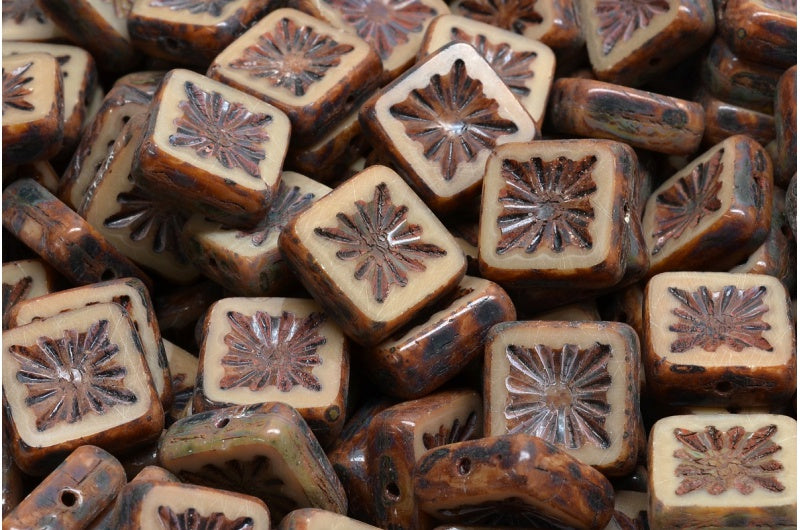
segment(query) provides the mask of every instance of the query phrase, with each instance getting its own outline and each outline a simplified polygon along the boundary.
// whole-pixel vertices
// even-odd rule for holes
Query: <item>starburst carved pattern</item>
[[[264,501],[269,507],[271,517],[279,521],[283,516],[298,507],[297,501],[282,493],[285,486],[284,480],[274,474],[271,461],[265,456],[260,455],[248,460],[241,460],[231,459],[219,464],[206,464],[194,471],[183,470],[178,473],[180,480],[194,484],[236,492],[254,496]]]
[[[44,431],[59,423],[75,423],[91,413],[102,415],[117,406],[137,403],[137,396],[123,385],[127,370],[114,358],[119,352],[118,346],[110,341],[108,333],[109,321],[99,320],[91,325],[85,333],[67,329],[61,338],[40,337],[33,346],[11,345],[9,351],[20,364],[15,378],[27,388],[26,405],[30,407],[36,418],[37,430]]]
[[[423,444],[426,450],[448,444],[469,440],[475,434],[477,426],[477,414],[473,411],[468,416],[465,422],[462,424],[460,419],[456,418],[449,427],[441,424],[437,432],[433,433],[424,432],[423,437]]]
[[[505,499],[489,501],[474,505],[464,505],[452,508],[438,510],[442,519],[469,525],[504,526],[518,528],[545,528],[560,530],[570,528],[549,517],[544,516],[532,506],[521,499],[516,497],[510,497]]]
[[[436,245],[421,242],[422,227],[408,222],[406,206],[393,205],[387,184],[381,183],[376,186],[373,198],[369,203],[362,200],[355,201],[356,214],[351,216],[339,212],[336,216],[339,222],[339,228],[314,228],[315,234],[343,246],[335,255],[343,261],[357,261],[354,276],[357,280],[367,279],[372,288],[372,295],[377,303],[384,303],[393,284],[404,288],[408,283],[408,271],[421,272],[426,270],[425,259],[435,259],[446,255],[446,251]]]
[[[224,513],[220,512],[214,512],[207,516],[203,516],[194,508],[190,508],[184,512],[176,513],[171,507],[161,505],[158,509],[158,514],[162,527],[167,530],[249,530],[254,528],[254,522],[252,518],[248,517],[239,517],[232,520],[226,517]]]
[[[113,5],[115,15],[119,18],[126,19],[131,10],[134,2],[134,0],[102,0],[106,3],[109,3]]]
[[[451,28],[451,40],[457,42],[463,42],[471,44],[492,67],[498,75],[514,94],[521,98],[530,94],[530,90],[525,83],[535,75],[531,63],[537,58],[537,53],[533,51],[514,51],[511,46],[506,43],[491,44],[484,34],[471,35],[458,28]]]
[[[594,12],[599,22],[597,32],[602,39],[602,53],[607,56],[618,43],[630,40],[636,31],[647,27],[653,18],[669,11],[669,4],[667,0],[598,0],[595,7]]]
[[[390,113],[397,119],[402,121],[407,135],[422,146],[424,157],[439,164],[442,177],[447,181],[452,180],[460,164],[471,161],[482,150],[492,150],[501,136],[515,133],[518,129],[512,121],[500,117],[498,102],[485,96],[482,82],[468,76],[464,62],[459,59],[453,65],[449,72],[443,76],[437,74],[431,77],[429,84],[423,88],[413,90],[403,102],[391,106]]]
[[[33,282],[32,278],[29,275],[21,278],[13,284],[2,282],[2,315],[5,317],[10,308],[26,298],[29,292]]]
[[[676,495],[684,495],[693,491],[704,489],[711,495],[719,495],[730,489],[734,489],[745,496],[751,494],[758,486],[772,492],[780,492],[784,490],[784,486],[774,475],[783,469],[782,463],[769,457],[781,449],[771,438],[777,431],[777,425],[769,425],[749,433],[740,425],[723,432],[712,426],[708,426],[701,433],[679,428],[674,429],[675,438],[684,446],[674,452],[673,456],[682,461],[675,469],[675,476],[684,477],[676,490]]]
[[[498,198],[502,210],[496,221],[501,234],[495,251],[501,255],[515,248],[521,248],[529,254],[542,247],[555,252],[562,252],[568,247],[573,246],[583,249],[592,249],[592,239],[588,226],[594,217],[590,196],[598,190],[591,174],[597,157],[588,156],[576,161],[561,156],[551,161],[544,161],[538,157],[533,157],[529,161],[503,160],[501,173],[504,183]]]
[[[219,17],[226,6],[234,0],[152,0],[149,5],[153,7],[166,7],[174,11],[185,10],[192,14],[198,14],[207,13],[215,17]]]
[[[723,345],[738,352],[747,347],[753,347],[770,352],[774,350],[771,344],[762,336],[762,332],[771,329],[770,325],[764,322],[761,317],[770,310],[763,300],[766,290],[765,286],[739,289],[731,284],[718,291],[710,291],[707,287],[703,286],[692,292],[673,287],[668,288],[671,295],[680,301],[681,305],[671,312],[681,320],[669,326],[669,330],[678,334],[678,338],[671,343],[670,352],[681,353],[699,346],[708,352],[713,352]]]
[[[266,114],[251,112],[241,103],[227,101],[218,91],[206,92],[193,83],[186,81],[185,90],[188,99],[180,102],[178,106],[184,115],[174,120],[178,130],[168,138],[171,145],[191,148],[202,158],[213,157],[227,169],[240,168],[254,178],[260,178],[259,163],[267,157],[262,144],[269,139],[266,128],[273,118]]]
[[[329,36],[318,34],[311,26],[299,26],[290,18],[282,18],[272,32],[260,36],[257,43],[245,49],[243,56],[230,64],[230,68],[246,70],[251,77],[264,78],[274,87],[282,87],[295,96],[304,96],[310,85],[323,79],[328,70],[339,65],[342,57],[353,50],[353,46],[339,43]]]
[[[35,109],[34,105],[26,99],[32,92],[32,88],[26,85],[33,81],[33,76],[25,76],[26,72],[30,69],[33,63],[29,62],[14,69],[7,74],[5,68],[2,69],[3,85],[3,114],[7,108],[12,108],[24,111],[31,111]]]
[[[137,186],[130,191],[118,194],[116,200],[120,206],[120,210],[103,221],[103,226],[112,229],[130,229],[129,238],[133,241],[141,241],[153,235],[152,250],[157,253],[170,252],[179,257],[183,261],[187,261],[181,251],[179,242],[182,228],[186,221],[186,216],[176,209],[150,197],[142,191],[141,187]]]
[[[236,238],[250,237],[254,246],[261,246],[270,236],[272,232],[280,232],[290,220],[310,207],[315,197],[314,193],[303,193],[298,186],[289,186],[281,182],[275,198],[271,204],[268,213],[253,230],[237,231]]]
[[[679,179],[673,186],[656,196],[656,209],[654,219],[654,231],[652,235],[655,239],[652,255],[658,254],[670,239],[678,239],[689,226],[696,226],[707,215],[721,209],[721,204],[718,195],[723,183],[719,178],[723,168],[722,159],[725,149],[720,149],[709,160],[696,166],[690,174]]]
[[[17,24],[22,24],[29,19],[33,19],[40,24],[45,24],[47,20],[46,16],[39,6],[37,0],[2,0],[2,17],[3,21],[12,20]]]
[[[425,28],[425,23],[430,20],[438,14],[434,9],[419,0],[323,0],[339,12],[344,22],[355,29],[356,33],[376,50],[382,60],[388,59],[396,47],[409,42],[409,33],[421,33]]]
[[[609,447],[610,439],[605,426],[606,419],[611,409],[607,395],[612,383],[608,368],[612,353],[608,345],[596,343],[587,349],[580,349],[576,345],[566,344],[560,349],[538,344],[530,348],[509,344],[506,353],[511,368],[504,384],[508,392],[504,414],[508,422],[510,433],[525,432],[572,449],[577,449],[588,443],[603,448]]]
[[[326,343],[326,338],[318,333],[318,329],[326,319],[322,313],[313,313],[303,319],[299,319],[292,313],[284,311],[280,317],[275,317],[259,310],[252,316],[233,311],[227,313],[231,331],[223,339],[229,349],[220,362],[225,370],[219,387],[225,390],[237,387],[246,387],[253,391],[259,391],[268,386],[275,386],[282,392],[289,392],[296,384],[313,391],[320,391],[323,385],[312,373],[314,367],[323,364],[316,350]]]
[[[463,0],[454,10],[466,17],[521,34],[525,33],[530,26],[541,24],[543,20],[542,15],[535,8],[536,0]]]

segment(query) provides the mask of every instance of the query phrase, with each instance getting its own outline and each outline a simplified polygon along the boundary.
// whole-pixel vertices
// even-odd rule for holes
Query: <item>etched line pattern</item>
[[[263,145],[269,138],[265,128],[272,122],[272,117],[266,114],[253,113],[240,103],[228,101],[217,91],[206,92],[195,84],[187,81],[184,85],[187,100],[181,100],[178,106],[183,113],[180,117],[175,119],[176,133],[169,136],[169,143],[174,146],[191,148],[200,158],[214,158],[227,169],[240,168],[253,178],[260,178],[259,163],[267,157]]]
[[[450,426],[440,425],[438,431],[434,433],[425,432],[423,435],[423,444],[425,449],[429,449],[448,444],[469,440],[475,435],[477,428],[477,415],[473,410],[467,417],[463,424],[460,418],[455,418]]]
[[[17,67],[7,73],[5,68],[2,69],[3,85],[3,115],[6,110],[11,108],[23,111],[32,111],[36,108],[29,98],[33,91],[32,87],[26,85],[32,82],[34,78],[29,75],[25,75],[32,66],[32,61]]]
[[[9,309],[27,297],[33,283],[33,279],[29,275],[21,278],[13,284],[2,282],[2,314],[4,318],[8,312]]]
[[[781,492],[786,488],[775,476],[784,469],[782,464],[771,457],[782,448],[771,439],[778,429],[775,425],[768,425],[750,433],[740,426],[735,426],[724,432],[713,426],[706,426],[704,430],[698,432],[680,428],[674,430],[675,437],[683,446],[672,454],[681,462],[675,467],[675,476],[682,479],[675,493],[682,496],[702,489],[712,495],[719,495],[732,489],[743,495],[750,495],[759,488],[772,492]]]
[[[125,386],[126,368],[115,358],[120,351],[118,345],[111,342],[109,335],[109,321],[100,320],[90,325],[85,333],[72,329],[63,331],[63,336],[56,338],[45,336],[39,337],[33,346],[11,345],[9,351],[21,367],[16,371],[16,380],[24,385],[27,391],[25,402],[35,417],[37,430],[43,431],[62,423],[74,423],[82,420],[90,414],[103,415],[118,407],[136,403],[139,398]]]
[[[610,446],[611,441],[605,425],[611,409],[607,395],[612,383],[607,364],[611,359],[611,350],[608,345],[596,343],[587,349],[582,349],[572,344],[565,344],[560,349],[538,344],[530,348],[510,344],[505,351],[511,368],[504,384],[508,392],[504,413],[510,433],[522,432],[535,435],[547,441],[574,449],[590,444],[604,449]]]
[[[708,352],[715,352],[721,345],[739,352],[748,346],[769,352],[774,351],[772,346],[761,334],[772,327],[761,319],[769,310],[763,299],[767,292],[766,286],[762,286],[740,289],[733,285],[729,285],[718,291],[702,286],[691,292],[673,286],[668,289],[669,293],[680,302],[680,306],[672,310],[672,314],[680,318],[677,322],[670,325],[669,330],[679,335],[671,344],[670,351],[674,353],[680,353],[699,347]]]
[[[514,122],[500,117],[498,102],[484,94],[482,81],[469,77],[464,61],[457,59],[447,74],[432,76],[428,85],[423,88],[412,90],[403,102],[392,105],[390,109],[391,115],[402,122],[407,135],[421,146],[425,158],[438,164],[442,178],[446,181],[452,180],[461,164],[471,162],[480,151],[494,149],[500,137],[516,133],[518,129]]]
[[[201,515],[199,511],[194,508],[190,508],[183,512],[176,512],[169,506],[160,505],[158,508],[158,515],[162,528],[169,530],[249,530],[254,528],[254,520],[250,517],[239,517],[235,519],[230,519],[221,512],[214,512],[207,516]]]
[[[18,24],[23,24],[27,20],[33,19],[40,24],[46,24],[47,18],[39,6],[36,0],[2,0],[2,19],[5,21],[12,21]]]
[[[439,14],[435,9],[418,0],[323,0],[338,11],[344,22],[355,29],[356,33],[370,45],[378,53],[382,60],[388,59],[396,47],[408,43],[411,33],[422,33],[426,27],[426,23]]]
[[[333,242],[342,248],[335,253],[337,258],[344,261],[355,261],[354,279],[367,281],[371,288],[372,296],[376,302],[383,303],[387,298],[393,286],[404,287],[408,285],[410,272],[422,272],[426,270],[425,260],[440,258],[446,255],[446,251],[435,244],[421,242],[423,227],[407,222],[408,207],[393,204],[388,187],[384,182],[376,186],[372,200],[368,202],[361,200],[355,201],[356,213],[351,215],[341,212],[337,213],[338,227],[315,228],[314,233],[318,236]]]
[[[598,190],[591,174],[597,157],[588,156],[576,161],[561,156],[551,161],[544,161],[537,156],[523,162],[507,159],[502,161],[501,174],[504,182],[497,199],[502,207],[496,221],[501,234],[495,253],[502,255],[518,247],[530,255],[541,248],[559,253],[571,246],[581,249],[592,249],[592,239],[589,226],[594,217],[594,211],[589,197]]]
[[[310,207],[315,198],[313,193],[303,193],[298,186],[288,186],[282,181],[266,216],[256,226],[253,230],[237,231],[236,239],[249,237],[253,246],[260,247],[267,241],[273,232],[278,233],[284,228],[289,221]]]
[[[323,313],[313,313],[304,318],[299,318],[293,313],[284,310],[279,318],[261,310],[250,316],[233,310],[226,314],[231,331],[223,338],[228,350],[220,361],[225,372],[220,382],[220,388],[224,390],[240,387],[248,388],[252,391],[259,391],[272,385],[282,392],[289,392],[297,385],[312,391],[321,391],[322,383],[312,372],[315,367],[321,365],[322,360],[316,351],[326,343],[326,338],[319,334],[319,328],[326,319]]]
[[[533,51],[515,51],[508,43],[491,43],[485,35],[481,34],[471,35],[459,28],[451,28],[451,40],[457,42],[465,42],[471,44],[480,53],[514,94],[520,97],[528,96],[531,89],[526,86],[527,82],[534,77],[533,63],[537,57],[537,53]]]
[[[279,521],[283,516],[298,507],[297,501],[283,493],[286,486],[283,479],[275,475],[271,461],[265,455],[259,455],[251,459],[245,460],[230,459],[218,464],[209,463],[194,471],[183,470],[177,473],[184,482],[252,495],[262,500],[268,505],[271,517]]]
[[[718,196],[722,186],[720,176],[723,169],[722,159],[725,149],[720,149],[708,160],[696,166],[690,174],[682,177],[669,188],[658,195],[655,202],[654,229],[652,236],[655,240],[652,251],[652,255],[658,254],[670,239],[679,239],[687,229],[697,226],[706,216],[719,210],[722,204]]]
[[[520,34],[524,34],[527,29],[532,26],[537,26],[543,22],[543,17],[536,9],[537,0],[465,0],[454,6],[454,13]]]
[[[624,43],[630,40],[637,31],[646,28],[656,16],[667,13],[669,9],[669,4],[667,0],[598,0],[594,8],[594,12],[599,22],[597,32],[602,39],[602,55],[608,55],[620,42]]]
[[[174,11],[185,10],[192,14],[200,14],[207,13],[215,17],[219,17],[226,6],[235,0],[153,0],[148,4],[152,7],[166,7]]]
[[[311,26],[301,26],[289,18],[283,18],[272,32],[259,36],[257,43],[245,48],[242,57],[228,64],[232,68],[247,71],[251,77],[264,78],[274,87],[282,87],[294,96],[304,96],[311,85],[321,81],[330,69],[337,67],[343,57],[354,49],[351,45],[339,43],[330,36],[319,34]]]
[[[142,187],[136,186],[128,192],[122,192],[117,195],[116,200],[120,207],[117,212],[107,217],[103,222],[103,226],[109,229],[124,229],[129,231],[128,237],[131,241],[140,242],[152,236],[151,250],[157,254],[166,253],[174,254],[183,263],[189,262],[181,250],[180,240],[182,229],[186,221],[186,216],[172,206],[152,198],[142,191]]]

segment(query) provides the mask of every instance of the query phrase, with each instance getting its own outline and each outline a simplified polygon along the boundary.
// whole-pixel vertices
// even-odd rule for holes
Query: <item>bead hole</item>
[[[399,486],[394,482],[390,482],[392,483],[387,484],[385,490],[385,495],[388,500],[393,501],[398,501],[400,498],[400,493]]]
[[[62,504],[67,507],[72,507],[78,502],[79,498],[79,494],[73,490],[67,489],[63,489],[60,494],[59,499]]]
[[[229,418],[223,418],[219,420],[215,424],[217,428],[223,428],[228,425],[229,421]]]
[[[461,458],[457,464],[457,470],[459,474],[464,475],[468,474],[471,469],[471,461],[467,458]]]
[[[727,381],[721,381],[721,382],[716,383],[715,388],[718,393],[725,394],[729,393],[732,391],[733,387],[731,383]]]

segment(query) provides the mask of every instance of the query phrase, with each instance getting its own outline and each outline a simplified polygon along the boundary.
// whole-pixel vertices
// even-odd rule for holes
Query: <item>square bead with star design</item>
[[[140,148],[135,152],[132,173],[137,183],[182,210],[197,211],[211,218],[246,228],[255,224],[264,216],[277,191],[282,163],[286,155],[291,125],[285,114],[275,107],[241,91],[188,70],[175,69],[166,74],[152,101],[148,123]]]
[[[279,245],[285,257],[307,289],[351,338],[364,345],[377,344],[413,318],[417,313],[456,287],[466,271],[466,259],[458,244],[432,212],[395,172],[384,166],[371,166],[342,184],[291,221],[279,235]]]

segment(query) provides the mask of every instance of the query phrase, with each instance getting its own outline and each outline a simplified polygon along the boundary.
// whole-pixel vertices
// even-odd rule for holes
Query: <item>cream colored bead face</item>
[[[317,304],[310,300],[279,298],[228,298],[217,303],[212,311],[202,353],[203,381],[203,392],[206,398],[216,403],[249,404],[276,401],[283,401],[297,408],[323,407],[335,403],[340,393],[344,343],[344,338],[340,329],[327,318]]]
[[[2,78],[3,76],[2,113],[3,126],[27,124],[47,120],[52,109],[58,105],[58,98],[64,98],[58,80],[60,69],[55,58],[48,53],[36,52],[3,57]]]
[[[293,231],[319,264],[321,273],[337,285],[366,317],[376,322],[386,322],[398,318],[464,269],[465,258],[457,243],[433,214],[396,173],[383,166],[373,166],[341,185],[297,218]]]
[[[156,395],[140,350],[131,339],[132,328],[122,309],[115,304],[99,304],[68,312],[51,319],[16,328],[3,334],[3,392],[21,442],[33,447],[46,447],[120,427],[151,412]]]

